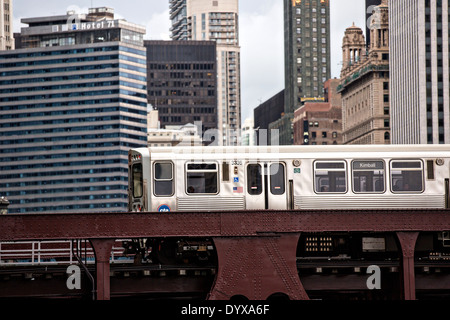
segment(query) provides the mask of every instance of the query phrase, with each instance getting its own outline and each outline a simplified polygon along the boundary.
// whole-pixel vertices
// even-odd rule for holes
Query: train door
[[[286,167],[284,163],[278,162],[262,162],[260,163],[248,163],[246,167],[246,175],[247,183],[246,198],[247,209],[268,209],[283,210],[288,208],[288,198],[286,184]]]

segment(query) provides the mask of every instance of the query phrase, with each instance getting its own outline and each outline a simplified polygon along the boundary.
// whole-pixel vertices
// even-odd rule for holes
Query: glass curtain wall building
[[[144,28],[105,16],[112,13],[110,8],[90,9],[89,15],[72,15],[27,19],[22,20],[30,26],[22,29],[21,37],[28,48],[0,53],[0,180],[0,193],[10,200],[9,213],[60,212],[118,212],[127,210],[128,150],[147,145],[146,53],[143,43]],[[95,15],[104,12],[100,17]]]
[[[217,77],[216,42],[212,41],[163,41],[153,40],[144,42],[147,49],[148,93],[148,103],[158,110],[161,127],[164,128],[169,125],[185,125],[190,123],[200,125],[199,132],[203,138],[207,130],[217,129]]]

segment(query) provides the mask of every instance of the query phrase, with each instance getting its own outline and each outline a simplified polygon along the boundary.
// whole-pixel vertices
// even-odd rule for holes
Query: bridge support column
[[[208,298],[212,300],[228,300],[234,296],[244,296],[251,300],[265,300],[275,293],[284,294],[292,300],[309,300],[298,275],[296,260],[296,252],[300,233],[293,234],[276,234],[262,235],[257,237],[213,238],[218,256],[218,271],[215,282]]]
[[[97,300],[110,300],[110,259],[112,248],[116,240],[102,239],[92,239],[90,241],[95,253],[96,267],[96,296]]]
[[[404,300],[415,300],[416,298],[415,276],[414,259],[414,255],[416,242],[419,234],[418,232],[397,232],[397,236],[400,242],[403,257],[402,261],[403,289]]]

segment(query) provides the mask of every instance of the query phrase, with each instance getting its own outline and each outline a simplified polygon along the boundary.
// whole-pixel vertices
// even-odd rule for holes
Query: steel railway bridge
[[[450,297],[450,256],[422,261],[415,258],[415,249],[418,238],[426,232],[444,232],[450,230],[450,210],[337,210],[333,211],[271,211],[144,213],[122,213],[38,214],[0,215],[0,298],[61,298],[107,300],[126,298],[196,298],[208,300],[228,300],[236,298],[263,300],[280,297],[292,300],[325,299],[329,297],[340,299],[353,299],[357,293],[364,299],[414,300],[418,299]],[[346,233],[388,233],[394,236],[398,244],[397,257],[375,261],[338,259],[304,260],[297,256],[297,247],[301,236],[335,232]],[[154,263],[144,263],[137,257],[124,257],[120,245],[124,239],[143,239],[148,237],[167,238],[208,238],[212,240],[217,258],[214,263],[191,265],[162,265]],[[381,272],[381,288],[370,288],[370,268],[375,265]],[[71,265],[81,270],[81,282],[70,289],[71,273],[67,271]]]

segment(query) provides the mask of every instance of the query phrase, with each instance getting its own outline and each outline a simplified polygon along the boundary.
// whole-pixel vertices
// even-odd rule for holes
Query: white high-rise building
[[[212,40],[217,42],[217,67],[218,81],[217,85],[218,107],[218,127],[224,145],[238,145],[240,140],[241,118],[240,61],[239,30],[239,7],[238,0],[222,0],[218,1],[204,0],[170,0],[170,17],[172,22],[171,33],[172,40]]]
[[[392,144],[450,144],[450,106],[449,83],[449,0],[389,0],[390,42],[390,87]]]
[[[13,34],[13,5],[12,0],[0,0],[0,50],[14,50],[15,46]]]

